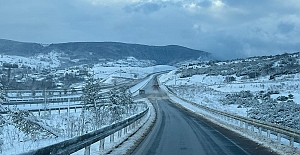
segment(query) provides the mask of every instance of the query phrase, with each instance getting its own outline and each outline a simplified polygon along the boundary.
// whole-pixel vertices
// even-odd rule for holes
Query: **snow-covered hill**
[[[6,89],[41,89],[67,89],[75,87],[81,87],[88,74],[94,74],[94,77],[105,83],[118,83],[130,79],[137,79],[142,78],[148,74],[154,72],[158,72],[165,69],[169,70],[174,69],[174,67],[161,65],[156,66],[152,60],[139,60],[133,57],[128,57],[125,59],[113,60],[101,59],[95,64],[83,64],[79,66],[76,66],[77,59],[73,59],[60,52],[53,51],[47,54],[42,54],[42,53],[29,57],[10,55],[0,55],[0,65],[2,65],[2,70],[0,70],[0,80]]]
[[[300,79],[300,57],[298,52],[293,54],[286,54],[273,56],[244,59],[220,62],[206,62],[195,64],[189,64],[162,76],[160,80],[168,86],[179,96],[183,98],[206,106],[236,114],[286,126],[291,127],[296,129],[300,129]]]
[[[210,53],[181,46],[176,45],[158,46],[153,46],[136,44],[132,44],[116,42],[80,42],[58,43],[46,45],[35,43],[27,43],[8,40],[0,39],[0,54],[8,54],[22,56],[33,56],[41,53],[45,54],[49,53],[53,51],[58,51],[65,54],[65,56],[73,60],[77,59],[77,62],[73,62],[75,65],[89,64],[93,64],[97,63],[101,59],[114,59],[112,60],[124,59],[132,56],[140,60],[144,59],[147,60],[154,60],[158,64],[162,65],[171,64],[177,63],[182,61],[199,59],[204,60],[209,60],[213,59]],[[68,63],[72,64],[72,62],[69,62]]]
[[[16,64],[20,67],[27,67],[44,69],[47,68],[55,68],[60,66],[60,62],[59,59],[58,59],[61,54],[60,54],[57,52],[51,52],[47,54],[40,54],[36,56],[28,57],[11,55],[7,55],[1,54],[0,58],[1,66],[3,63]]]

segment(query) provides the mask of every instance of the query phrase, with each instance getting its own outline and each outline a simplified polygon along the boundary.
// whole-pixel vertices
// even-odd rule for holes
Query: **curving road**
[[[253,142],[214,124],[198,116],[193,115],[180,108],[177,107],[167,99],[165,94],[161,90],[150,87],[156,82],[151,81],[145,89],[147,93],[145,94],[153,104],[157,111],[157,120],[151,131],[133,153],[136,155],[227,155],[262,154],[266,155],[270,154],[274,154],[269,150]]]

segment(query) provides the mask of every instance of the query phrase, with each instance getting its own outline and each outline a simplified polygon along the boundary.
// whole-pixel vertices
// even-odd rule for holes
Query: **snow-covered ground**
[[[97,65],[95,65],[92,69],[95,75],[93,76],[96,78],[101,78],[104,83],[113,83],[112,79],[114,79],[114,77],[118,77],[132,79],[138,79],[142,78],[146,76],[150,73],[161,72],[161,71],[172,70],[176,68],[174,67],[165,65],[161,65],[146,67],[128,67],[124,66],[120,67],[105,67],[99,64]]]
[[[271,98],[275,99],[279,96],[288,96],[288,94],[293,94],[293,101],[298,104],[300,104],[300,74],[291,75],[287,76],[283,76],[275,80],[271,81],[266,78],[268,77],[262,77],[255,80],[239,80],[229,83],[224,82],[226,76],[221,76],[195,75],[191,77],[185,78],[179,78],[179,75],[175,74],[175,70],[166,74],[165,74],[160,77],[160,81],[171,88],[177,95],[185,99],[217,109],[222,108],[222,110],[237,114],[243,116],[247,116],[247,108],[238,108],[238,104],[226,105],[219,101],[227,94],[237,93],[241,91],[249,91],[255,93],[262,91],[276,90],[279,91],[279,94],[272,94]]]
[[[69,114],[66,109],[59,112],[54,110],[51,111],[33,112],[33,118],[37,118],[43,121],[39,123],[52,128],[59,129],[58,133],[61,133],[62,136],[57,137],[51,136],[47,138],[40,138],[40,136],[31,139],[22,132],[21,132],[15,127],[11,125],[5,126],[2,131],[3,135],[2,139],[4,144],[2,147],[2,154],[16,154],[28,151],[34,149],[42,147],[68,139],[69,137],[73,137],[77,132],[69,132],[70,122],[74,123],[76,125],[73,127],[79,126],[80,119],[82,112],[82,108],[77,108],[77,112],[75,109],[71,109]],[[154,67],[139,68],[123,67],[124,70],[121,74],[122,78],[133,73],[132,69],[138,69],[135,73],[139,75],[138,79],[146,76],[152,73],[174,69],[174,67],[168,66],[152,66]],[[49,108],[68,107],[68,106],[72,107],[79,104],[79,102],[66,102],[64,103],[52,103],[44,105],[45,104],[30,104],[24,105],[10,106],[11,109],[28,110],[46,108],[44,107]],[[107,77],[111,77],[119,75],[117,68],[114,69],[110,68],[97,67],[99,68],[93,68],[96,76],[105,72]],[[145,86],[153,76],[153,75],[147,78],[143,81],[129,89],[132,93],[137,92],[141,87]],[[13,93],[9,96],[16,98],[18,97],[17,93]],[[107,139],[107,148],[109,148],[115,144],[109,144]],[[25,94],[26,98],[30,97],[31,94]],[[93,130],[92,126],[89,127],[91,132]],[[141,109],[142,111],[142,107],[137,110],[138,113]],[[113,83],[107,82],[109,84]],[[76,98],[78,95],[76,93]]]
[[[116,139],[112,142],[110,142],[110,137],[105,138],[105,145],[104,143],[105,149],[103,150],[99,149],[99,147],[100,143],[98,142],[91,145],[91,153],[92,155],[101,154],[106,154],[110,152],[109,154],[126,154],[131,149],[135,147],[137,141],[139,141],[146,133],[152,123],[154,123],[156,114],[154,108],[148,99],[141,99],[136,101],[140,102],[138,101],[144,102],[148,105],[149,109],[149,111],[146,115],[146,116],[142,118],[141,123],[137,127],[132,130],[129,130],[129,132],[121,137],[117,137],[117,135],[114,135]],[[72,154],[75,155],[80,155],[84,154],[84,149],[82,149]]]
[[[4,63],[17,64],[18,64],[19,67],[24,66],[33,68],[40,67],[40,69],[47,68],[55,68],[60,66],[60,62],[58,58],[61,54],[60,54],[56,52],[51,52],[47,54],[41,54],[34,57],[24,57],[20,56],[4,55],[0,55],[0,62]]]
[[[179,97],[205,106],[245,117],[255,117],[252,112],[256,109],[262,108],[258,112],[265,111],[267,114],[261,114],[256,118],[260,118],[276,114],[277,118],[278,124],[286,122],[286,120],[293,120],[287,124],[300,129],[300,117],[298,109],[300,109],[300,93],[299,89],[300,79],[300,73],[276,76],[276,79],[270,80],[270,76],[261,76],[254,78],[242,78],[242,76],[231,75],[236,79],[230,83],[226,81],[227,76],[220,74],[216,76],[211,75],[212,70],[203,74],[197,74],[186,77],[182,77],[179,70],[174,67],[165,65],[152,66],[147,62],[141,62],[140,65],[145,67],[136,67],[140,63],[135,59],[135,65],[123,65],[129,63],[123,59],[115,62],[100,63],[95,65],[91,68],[89,68],[89,72],[104,85],[112,85],[134,79],[140,79],[145,77],[150,74],[163,71],[172,70],[171,72],[161,75],[159,81],[167,86]],[[39,139],[39,137],[32,139],[24,139],[26,136],[13,126],[8,126],[3,128],[2,132],[4,136],[0,137],[3,141],[2,154],[14,154],[23,152],[40,147],[49,145],[67,139],[64,137]],[[39,69],[48,68],[55,68],[61,65],[59,58],[60,54],[55,51],[45,55],[40,55],[30,58],[16,56],[0,55],[0,63],[16,64],[20,67],[25,66],[33,68],[39,67]],[[81,121],[77,119],[80,115],[80,109],[76,112],[71,110],[69,114],[65,110],[60,113],[53,111],[50,118],[48,112],[42,112],[42,117],[44,117],[45,124],[62,129],[64,134],[68,135],[67,123],[71,117],[73,122]],[[288,99],[283,102],[279,102],[275,105],[280,105],[279,109],[273,108],[266,109],[262,106],[256,106],[266,104],[261,96],[269,95],[271,99],[276,100],[283,96]],[[143,87],[153,76],[149,76],[145,80],[131,88],[130,91],[135,95],[139,89]],[[36,109],[40,106],[32,104],[25,106],[23,105],[15,107],[21,109]],[[247,98],[239,100],[230,98],[246,94],[252,96],[251,100]],[[216,65],[237,64],[244,61],[234,61],[232,62],[221,62]],[[46,105],[50,107],[66,107],[69,103]],[[191,66],[194,68],[208,68],[212,66],[206,64],[201,66]],[[254,62],[258,59],[243,60],[246,62]],[[82,87],[84,83],[75,83],[77,86]],[[188,106],[189,105],[179,100],[178,103]],[[19,97],[17,93],[10,95],[16,98]],[[105,144],[112,147],[116,144]],[[281,65],[279,62],[274,64],[276,66]],[[289,117],[283,116],[289,112]],[[30,96],[32,94],[26,94],[24,97]],[[285,110],[289,107],[291,111]],[[276,113],[271,113],[270,109]],[[36,111],[35,116],[39,115]],[[73,105],[78,104],[76,101]]]

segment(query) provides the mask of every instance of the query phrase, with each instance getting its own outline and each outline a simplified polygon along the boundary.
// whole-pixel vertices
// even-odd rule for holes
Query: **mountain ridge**
[[[197,60],[198,58],[202,58],[202,60],[209,60],[213,59],[210,53],[181,46],[177,45],[155,46],[147,45],[126,43],[116,42],[76,42],[58,43],[50,44],[46,46],[38,43],[33,43],[21,42],[3,39],[0,39],[0,53],[5,54],[10,54],[22,56],[32,56],[39,53],[48,53],[54,51],[62,52],[67,55],[72,59],[88,59],[90,63],[96,62],[100,59],[122,59],[127,57],[132,56],[138,59],[151,60],[155,60],[157,64],[172,64],[188,60]]]

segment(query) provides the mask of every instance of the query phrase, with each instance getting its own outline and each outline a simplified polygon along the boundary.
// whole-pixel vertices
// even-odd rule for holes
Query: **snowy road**
[[[273,154],[267,149],[251,141],[209,122],[204,119],[189,113],[177,107],[167,99],[161,90],[155,90],[151,85],[155,82],[151,81],[145,89],[148,93],[147,96],[154,105],[157,111],[157,120],[152,130],[134,152],[133,154],[140,155],[165,155],[169,154],[176,155],[204,155],[208,154],[212,155],[217,154],[234,154],[238,155],[249,154]]]

